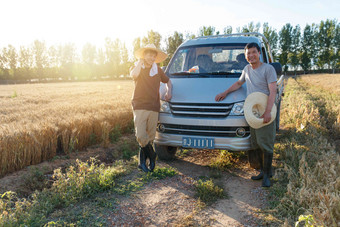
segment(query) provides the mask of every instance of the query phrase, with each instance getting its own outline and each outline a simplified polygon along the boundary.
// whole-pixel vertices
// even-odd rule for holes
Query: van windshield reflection
[[[207,45],[203,46],[185,47],[178,50],[172,60],[168,68],[167,73],[172,76],[202,76],[207,75],[220,77],[219,76],[227,75],[240,74],[245,66],[248,64],[245,58],[244,51],[244,46],[212,45]]]

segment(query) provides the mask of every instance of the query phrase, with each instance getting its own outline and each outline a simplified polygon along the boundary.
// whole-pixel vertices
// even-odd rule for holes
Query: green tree
[[[20,46],[19,54],[18,59],[19,64],[18,75],[19,79],[31,79],[32,74],[33,62],[33,58],[32,53],[30,48],[22,46]]]
[[[333,73],[335,73],[335,70],[337,67],[340,68],[340,23],[337,23],[337,21],[334,21],[335,25],[334,34],[334,38],[333,38],[331,46],[332,46],[331,50],[330,65],[332,69]]]
[[[83,46],[82,51],[82,62],[85,64],[90,65],[94,65],[95,63],[96,56],[97,52],[96,50],[96,46],[89,43],[87,43]]]
[[[95,77],[95,61],[97,52],[96,51],[96,46],[93,45],[89,43],[87,43],[83,46],[82,51],[82,64],[78,67],[82,67],[83,69],[82,75],[79,75],[83,78],[81,79],[89,79]]]
[[[119,73],[119,66],[121,61],[120,50],[121,43],[119,39],[118,38],[113,41],[110,38],[106,38],[105,46],[106,52],[106,69],[107,75],[111,76],[112,77],[117,77]]]
[[[185,39],[192,39],[196,38],[196,35],[188,32],[185,34]]]
[[[173,35],[168,37],[166,40],[166,53],[169,55],[168,58],[164,61],[164,65],[168,65],[168,64],[170,60],[173,56],[178,47],[182,44],[184,40],[183,35],[183,34],[176,31],[175,31]]]
[[[292,31],[293,27],[289,24],[291,23],[287,23],[287,24],[283,26],[279,33],[279,44],[280,50],[279,57],[279,61],[283,67],[284,72],[287,72],[288,70],[288,54],[289,54],[291,50],[292,40]]]
[[[276,30],[269,26],[268,23],[264,23],[263,26],[263,34],[267,39],[271,48],[273,57],[274,58],[273,60],[272,58],[273,62],[277,60],[276,59],[278,51],[278,40],[279,38],[277,33]]]
[[[60,77],[62,77],[62,75],[60,75],[61,59],[61,49],[63,48],[59,47],[59,48],[55,46],[50,46],[48,49],[48,62],[49,67],[48,72],[48,77],[52,78],[57,79]]]
[[[297,66],[299,65],[299,60],[298,55],[300,54],[300,50],[301,44],[300,46],[301,34],[301,30],[299,25],[296,25],[294,29],[292,30],[291,35],[291,47],[288,56],[289,57],[288,61],[291,65],[296,73]]]
[[[40,80],[44,78],[44,69],[47,64],[47,53],[46,46],[45,42],[37,40],[36,39],[33,43],[32,51],[33,53],[34,65],[35,69],[35,73],[38,79]]]
[[[124,42],[121,46],[120,51],[121,55],[120,70],[119,69],[120,73],[118,74],[126,76],[129,74],[129,69],[132,65],[132,64],[129,60],[128,50],[127,49],[125,44]]]
[[[315,40],[314,35],[315,37],[315,23],[311,26],[307,24],[304,29],[303,34],[301,40],[301,51],[299,55],[300,66],[301,66],[305,73],[306,73],[306,71],[311,69],[312,64],[312,60],[315,55],[316,51]]]
[[[327,64],[328,68],[329,69],[330,69],[332,64],[331,63],[332,56],[333,50],[332,51],[333,45],[331,44],[333,44],[335,37],[336,29],[336,20],[331,20],[327,19],[326,21],[321,21],[319,26],[318,39],[320,46],[317,64],[319,68],[324,69]]]
[[[200,27],[198,34],[198,36],[210,36],[215,35],[215,27],[211,26],[204,26]]]
[[[72,43],[68,43],[61,46],[59,46],[59,50],[61,62],[61,74],[64,79],[76,79],[76,77],[73,73],[73,71],[76,61],[77,57],[75,45]]]
[[[3,79],[9,79],[9,64],[8,49],[5,47],[3,47],[0,54],[0,61],[1,77]]]
[[[12,79],[16,79],[17,68],[18,62],[18,55],[16,50],[14,46],[10,45],[8,45],[8,53],[7,51],[9,65],[10,71],[10,76]]]
[[[113,72],[115,73],[113,73],[115,77],[118,77],[120,73],[121,57],[121,49],[122,44],[120,40],[117,37],[113,43]]]
[[[161,37],[160,33],[156,32],[152,30],[151,30],[147,32],[147,36],[142,39],[142,45],[144,46],[148,44],[153,44],[158,48],[160,48]]]
[[[228,26],[224,28],[223,33],[226,34],[232,34],[233,29],[232,26]]]
[[[99,48],[97,52],[97,56],[96,61],[97,62],[96,69],[96,76],[100,77],[105,76],[107,76],[105,66],[106,59],[105,52],[102,48]]]
[[[113,76],[114,71],[113,67],[115,56],[114,58],[114,53],[115,53],[113,41],[109,38],[105,38],[105,57],[106,61],[105,62],[105,71],[107,76]]]
[[[300,64],[300,65],[302,68],[304,72],[305,75],[306,73],[306,71],[310,69],[311,65],[311,60],[308,56],[307,52],[303,50],[303,51],[299,53],[298,57]]]
[[[257,23],[255,26],[254,22],[250,22],[249,24],[242,27],[242,31],[241,31],[242,33],[255,32],[259,32],[261,25],[260,23]]]
[[[135,52],[139,49],[140,49],[142,44],[141,43],[141,39],[139,36],[137,39],[136,37],[133,41],[133,58],[135,62],[137,60],[134,55]]]

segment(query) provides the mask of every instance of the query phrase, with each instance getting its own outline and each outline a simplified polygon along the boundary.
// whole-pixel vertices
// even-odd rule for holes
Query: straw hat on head
[[[149,44],[144,47],[137,50],[134,54],[137,59],[141,59],[144,58],[144,52],[147,50],[151,50],[157,52],[157,54],[156,58],[155,63],[159,63],[165,60],[168,56],[167,54],[160,50],[156,48],[157,47],[153,44]]]
[[[269,124],[274,121],[275,117],[276,119],[276,115],[277,109],[275,103],[273,105],[271,112],[271,120],[267,123],[263,124],[263,118],[259,118],[264,114],[267,104],[268,97],[266,94],[259,92],[255,92],[248,95],[248,96],[245,101],[244,106],[244,114],[247,122],[252,128],[257,129]]]

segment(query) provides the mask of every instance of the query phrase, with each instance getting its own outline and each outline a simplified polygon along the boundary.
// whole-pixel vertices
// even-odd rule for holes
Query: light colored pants
[[[142,110],[134,110],[133,113],[134,116],[135,134],[137,141],[141,147],[145,147],[149,142],[154,140],[156,132],[156,129],[158,121],[158,117],[159,113],[154,111]]]

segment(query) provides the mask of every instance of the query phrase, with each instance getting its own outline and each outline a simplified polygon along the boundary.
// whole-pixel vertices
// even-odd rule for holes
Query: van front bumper
[[[169,114],[160,114],[159,122],[156,134],[155,143],[159,145],[177,147],[181,147],[183,146],[182,142],[184,137],[202,139],[202,138],[214,140],[214,149],[224,149],[234,151],[243,151],[251,149],[250,142],[250,133],[249,126],[243,116],[230,116],[226,118],[217,119],[197,118],[196,119],[190,118],[176,117]],[[240,136],[239,131],[245,133]]]

